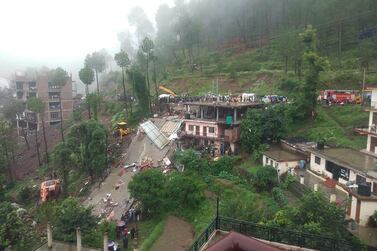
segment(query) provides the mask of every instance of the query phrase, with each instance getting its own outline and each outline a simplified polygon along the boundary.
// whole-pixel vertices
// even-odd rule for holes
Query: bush
[[[371,227],[377,227],[377,210],[376,210],[373,215],[370,216],[369,219],[368,225]]]
[[[208,172],[209,168],[209,164],[207,159],[201,158],[199,153],[193,150],[189,149],[190,150],[181,151],[176,153],[174,159],[180,164],[184,165],[184,170],[187,171],[195,171],[199,173],[203,173]]]
[[[266,191],[270,192],[274,186],[275,187],[277,184],[277,173],[276,171],[273,167],[267,166],[266,167],[262,167],[257,169],[257,170],[252,176],[252,183],[253,185],[259,192]]]
[[[166,190],[166,177],[160,170],[156,169],[151,169],[138,173],[133,177],[132,181],[129,182],[128,187],[130,191],[132,197],[140,201],[143,209],[151,214],[158,214],[162,212],[164,207]]]
[[[170,175],[166,190],[167,198],[165,201],[167,207],[169,207],[174,210],[178,210],[178,212],[182,210],[192,210],[197,209],[204,198],[204,189],[205,185],[196,177],[189,176],[181,173],[174,173]]]
[[[271,192],[272,192],[272,196],[275,201],[281,206],[283,206],[287,205],[288,201],[282,190],[278,187],[274,187]]]

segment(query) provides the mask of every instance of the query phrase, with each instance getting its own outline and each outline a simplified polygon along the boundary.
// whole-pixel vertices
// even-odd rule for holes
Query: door
[[[199,126],[195,126],[196,129],[195,130],[196,135],[200,135],[200,127]]]
[[[377,182],[373,182],[373,191],[372,191],[376,196],[377,194]]]
[[[361,201],[358,199],[357,198],[356,213],[355,220],[358,224],[360,220],[360,213],[361,205]]]
[[[203,128],[203,136],[207,136],[207,128],[205,125]]]

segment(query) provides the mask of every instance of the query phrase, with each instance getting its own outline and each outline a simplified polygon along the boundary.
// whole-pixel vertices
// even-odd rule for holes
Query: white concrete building
[[[275,146],[271,148],[263,153],[263,157],[262,162],[263,162],[263,166],[270,166],[274,167],[277,171],[279,175],[281,175],[299,166],[300,165],[300,161],[305,161],[306,157],[303,155],[289,151],[284,149],[279,146]]]
[[[355,150],[344,148],[325,148],[320,150],[316,149],[311,149],[310,168],[311,170],[324,177],[334,180],[348,192],[348,201],[347,214],[358,223],[363,226],[367,224],[370,216],[377,210],[377,159],[366,154]]]

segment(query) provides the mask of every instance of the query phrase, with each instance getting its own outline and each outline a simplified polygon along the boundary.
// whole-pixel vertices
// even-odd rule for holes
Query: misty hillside
[[[195,1],[178,1],[175,7],[170,8],[166,5],[160,6],[156,16],[157,29],[156,52],[159,63],[160,79],[177,92],[201,93],[212,91],[218,81],[220,92],[252,90],[260,94],[277,91],[280,80],[284,78],[300,79],[306,69],[302,59],[304,47],[298,36],[307,25],[312,25],[317,31],[317,48],[320,54],[330,59],[331,70],[321,75],[322,88],[360,89],[363,77],[363,69],[366,68],[366,84],[377,84],[376,66],[377,28],[377,2],[372,0],[355,1],[329,0],[312,1],[308,0],[271,0],[257,1],[244,0],[226,1],[207,0]]]

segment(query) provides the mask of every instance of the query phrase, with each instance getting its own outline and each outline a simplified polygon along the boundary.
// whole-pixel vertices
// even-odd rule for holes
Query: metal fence
[[[363,250],[362,246],[356,245],[346,241],[319,235],[316,235],[289,230],[282,228],[275,227],[259,224],[223,217],[218,217],[213,220],[200,236],[199,236],[188,250],[189,251],[199,251],[204,244],[208,241],[210,236],[216,229],[226,231],[230,231],[232,230],[245,235],[274,242],[306,248],[327,251],[344,251]]]

